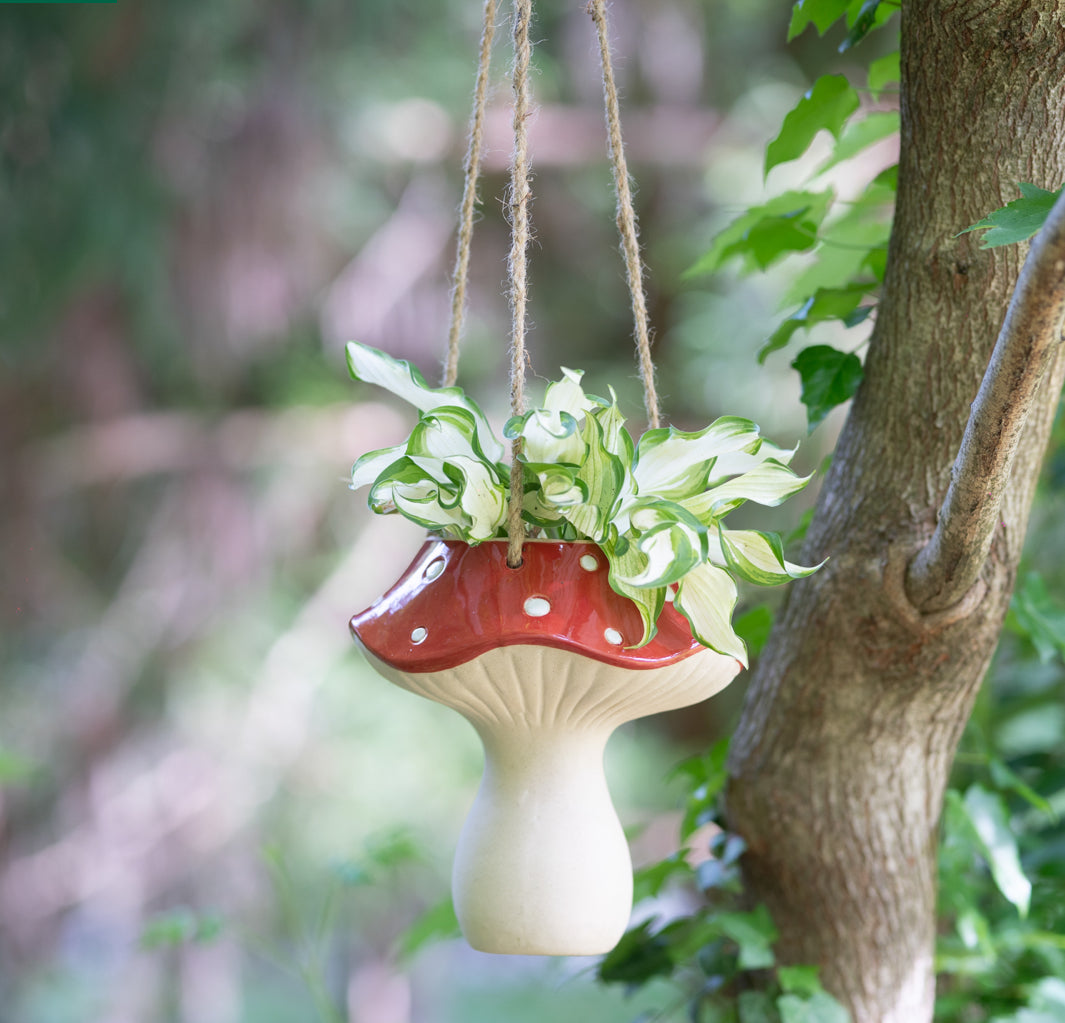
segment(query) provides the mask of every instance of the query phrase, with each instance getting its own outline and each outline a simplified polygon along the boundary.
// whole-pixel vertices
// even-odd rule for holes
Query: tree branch
[[[1027,418],[1035,404],[1041,378],[1060,344],[1065,323],[1065,193],[1061,194],[1033,243],[1020,275],[979,392],[973,404],[933,537],[912,561],[907,571],[906,590],[911,603],[923,612],[941,611],[955,604],[977,580],[988,554],[999,520],[1002,497],[1009,482],[1015,456]]]

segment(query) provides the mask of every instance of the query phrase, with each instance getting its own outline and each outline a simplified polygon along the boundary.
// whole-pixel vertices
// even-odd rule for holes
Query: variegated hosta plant
[[[671,427],[648,430],[634,444],[611,389],[610,401],[583,392],[580,372],[564,369],[562,380],[548,385],[542,407],[510,419],[504,426],[505,439],[522,439],[523,515],[532,538],[594,541],[608,558],[610,586],[638,606],[645,628],[640,646],[655,636],[657,618],[668,599],[688,619],[694,637],[708,647],[747,663],[745,645],[732,628],[731,617],[737,598],[736,578],[760,585],[776,585],[816,571],[786,561],[777,534],[725,528],[724,517],[747,500],[774,507],[805,486],[810,477],[798,477],[788,466],[794,453],[763,440],[755,423],[741,417],[721,417],[700,432],[682,432]],[[405,443],[363,455],[353,466],[351,488],[369,487],[369,505],[375,513],[397,513],[442,536],[474,544],[505,536],[510,474],[503,446],[478,406],[457,387],[430,388],[416,368],[367,346],[351,342],[347,347],[348,366],[355,379],[381,386],[418,408],[419,420]]]

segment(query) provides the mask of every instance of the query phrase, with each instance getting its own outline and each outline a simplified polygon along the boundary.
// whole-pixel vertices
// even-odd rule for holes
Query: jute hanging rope
[[[529,238],[529,204],[531,193],[529,178],[527,121],[530,113],[528,76],[531,57],[530,29],[532,0],[514,0],[514,60],[512,80],[514,99],[513,129],[514,142],[508,210],[511,224],[511,246],[509,258],[510,300],[512,312],[510,383],[512,413],[520,416],[525,410],[525,399],[527,271],[526,257]],[[524,487],[520,437],[513,442],[507,527],[509,541],[507,563],[513,569],[521,564],[525,528],[521,517]]]
[[[657,428],[660,424],[660,416],[654,380],[654,368],[651,356],[651,344],[636,221],[622,136],[618,96],[614,78],[610,51],[605,0],[589,0],[587,9],[597,29],[601,58],[605,108],[608,132],[608,143],[617,197],[617,219],[632,305],[639,362],[643,385],[646,411],[650,427]]]
[[[527,252],[530,236],[529,206],[531,199],[527,122],[531,111],[528,79],[531,60],[530,28],[533,0],[513,0],[513,152],[507,211],[511,229],[511,246],[508,260],[509,294],[512,316],[510,343],[511,414],[520,415],[525,411],[526,336],[527,330]],[[661,424],[651,356],[651,343],[636,220],[622,136],[618,95],[612,68],[605,0],[589,0],[587,9],[598,31],[609,151],[617,200],[617,221],[633,313],[635,335],[648,423],[654,429]],[[464,172],[464,184],[454,276],[444,387],[456,383],[460,343],[465,315],[469,262],[484,131],[485,112],[497,0],[485,0],[479,64]],[[525,530],[522,518],[524,484],[520,437],[513,442],[507,521],[508,547],[507,562],[513,569],[521,564]]]
[[[484,11],[479,61],[464,169],[464,185],[460,213],[460,226],[452,288],[452,300],[446,363],[442,381],[442,386],[453,386],[457,380],[460,341],[464,324],[470,253],[472,242],[475,209],[483,143],[485,111],[489,79],[491,51],[495,29],[496,0],[486,0]]]

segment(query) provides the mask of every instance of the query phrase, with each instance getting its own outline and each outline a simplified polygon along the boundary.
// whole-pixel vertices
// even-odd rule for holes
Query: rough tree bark
[[[935,846],[944,790],[953,755],[998,638],[1011,594],[1033,492],[1065,372],[1059,326],[1025,324],[1028,340],[1050,340],[1048,365],[1024,426],[988,554],[975,560],[978,578],[959,593],[953,570],[938,554],[915,560],[933,535],[969,417],[1020,271],[1024,246],[980,251],[977,236],[957,232],[1015,196],[1019,180],[1054,188],[1065,179],[1065,2],[1061,0],[905,0],[902,12],[902,141],[897,208],[884,290],[862,382],[840,440],[806,543],[805,563],[831,557],[823,571],[794,586],[754,676],[732,748],[727,804],[730,823],[749,843],[744,866],[751,895],[769,906],[782,937],[778,949],[784,961],[821,964],[824,984],[850,1008],[855,1023],[920,1023],[931,1019],[934,995]],[[986,423],[966,438],[974,448],[955,470],[960,492],[993,470]]]

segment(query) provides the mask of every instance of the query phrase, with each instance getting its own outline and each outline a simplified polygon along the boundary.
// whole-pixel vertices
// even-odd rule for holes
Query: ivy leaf
[[[1030,183],[1018,183],[1022,197],[994,211],[981,220],[961,231],[958,235],[977,230],[987,230],[981,241],[980,248],[987,249],[1027,240],[1039,230],[1065,186],[1055,191],[1049,191]]]
[[[670,774],[670,778],[680,776],[685,777],[690,794],[680,829],[680,840],[685,843],[697,828],[715,818],[720,797],[728,780],[727,761],[730,740],[726,737],[714,743],[707,752],[684,760]]]
[[[783,305],[802,303],[819,288],[845,288],[853,283],[856,275],[863,276],[867,268],[877,279],[882,279],[884,260],[882,256],[875,262],[870,258],[876,253],[885,251],[891,228],[890,218],[893,196],[884,188],[870,186],[869,192],[853,205],[848,213],[833,224],[822,237],[814,259],[809,267],[797,276],[785,295]]]
[[[887,85],[899,82],[901,77],[900,58],[900,52],[897,50],[873,61],[869,66],[867,84],[874,100],[879,99],[880,94]]]
[[[832,155],[817,171],[818,175],[854,156],[870,146],[898,132],[900,128],[900,114],[896,111],[876,111],[859,120],[848,125],[841,135]]]
[[[798,0],[794,6],[787,36],[789,42],[803,32],[808,25],[813,24],[821,37],[838,20],[842,17],[853,0]]]
[[[710,857],[699,864],[696,873],[697,884],[701,891],[706,892],[715,888],[729,890],[734,890],[740,879],[738,861],[747,848],[745,842],[740,836],[719,830],[712,835],[709,844]]]
[[[634,871],[634,891],[633,898],[634,904],[648,898],[657,896],[669,881],[678,876],[690,877],[693,871],[684,856],[679,851],[658,862]]]
[[[841,54],[856,45],[875,27],[881,0],[864,0],[853,19],[848,18],[849,30],[845,39],[838,48]]]
[[[741,969],[757,969],[768,968],[775,962],[771,944],[777,940],[778,933],[765,906],[760,904],[753,912],[721,912],[714,915],[713,921],[717,928],[739,946],[739,965]]]
[[[642,984],[657,976],[668,976],[673,972],[674,966],[668,941],[660,935],[651,932],[654,921],[648,920],[626,932],[616,946],[600,963],[597,971],[599,980],[606,983]]]
[[[857,355],[841,352],[829,346],[820,345],[805,348],[791,364],[800,374],[802,385],[801,402],[807,406],[808,429],[811,433],[832,409],[853,397],[863,377],[863,367]]]
[[[768,174],[773,167],[797,158],[805,152],[819,131],[827,130],[838,139],[844,124],[859,106],[858,94],[843,75],[826,75],[819,78],[785,117],[780,133],[767,147],[764,173]]]
[[[793,994],[786,994],[777,999],[777,1007],[780,1013],[781,1023],[850,1023],[850,1015],[842,1005],[823,990],[806,999]]]
[[[814,995],[823,990],[819,978],[819,967],[810,965],[782,966],[777,969],[778,980],[784,992],[809,997]]]
[[[1028,915],[1032,886],[1021,865],[1015,836],[1010,828],[1006,805],[1003,798],[977,784],[967,788],[961,804],[965,811],[989,866],[996,886],[1005,898],[1016,907],[1022,918]]]
[[[818,230],[835,195],[830,189],[822,192],[788,191],[762,205],[750,208],[715,236],[708,251],[684,274],[685,278],[715,272],[729,260],[736,257],[744,257],[748,269],[763,268],[790,252],[809,250],[816,244]]]
[[[739,1023],[779,1023],[779,1015],[775,1008],[771,996],[765,991],[741,991],[738,996],[737,1003]]]
[[[1007,1017],[996,1017],[991,1023],[1059,1023],[1065,1016],[1065,981],[1055,976],[1045,976],[1034,984],[1028,996],[1026,1007],[1021,1009],[1014,1015]]]
[[[877,288],[875,282],[857,282],[841,288],[820,288],[795,312],[781,323],[758,352],[758,363],[763,364],[768,355],[786,346],[799,328],[808,330],[816,324],[833,320],[842,320],[850,327],[856,322],[852,318],[865,294]],[[864,307],[871,311],[872,306]]]

